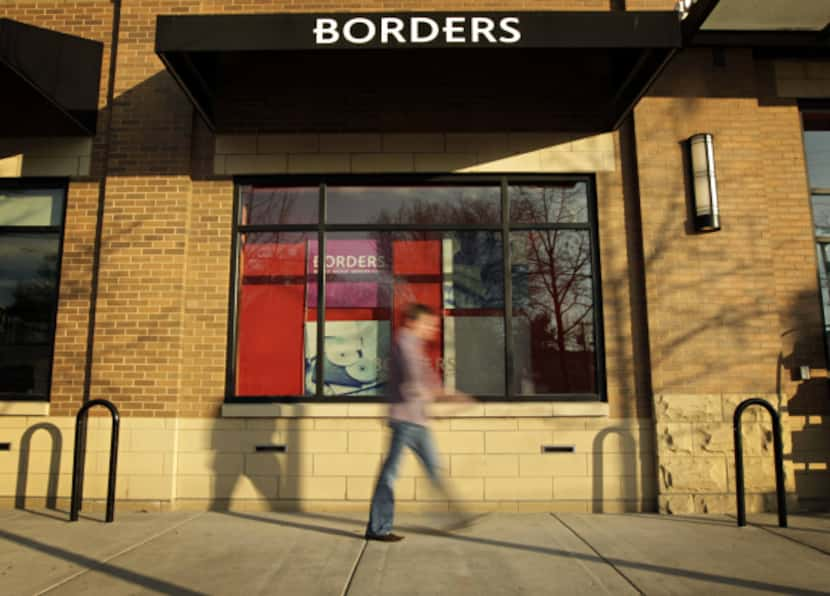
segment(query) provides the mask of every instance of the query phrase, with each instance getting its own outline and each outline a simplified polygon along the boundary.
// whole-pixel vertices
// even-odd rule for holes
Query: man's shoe
[[[367,532],[364,537],[368,540],[372,540],[386,542],[395,542],[403,540],[404,537],[393,533],[383,534],[372,534]]]

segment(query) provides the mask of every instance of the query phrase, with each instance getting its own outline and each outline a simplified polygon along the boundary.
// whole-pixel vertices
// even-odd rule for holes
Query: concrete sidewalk
[[[440,516],[400,515],[395,529],[407,535],[403,543],[368,543],[362,539],[364,518],[347,514],[217,512],[213,513],[119,514],[114,525],[88,519],[70,525],[66,515],[51,511],[0,511],[0,594],[82,594],[111,595],[151,593],[180,594],[378,595],[491,594],[736,594],[741,593],[830,594],[830,515],[790,516],[790,529],[777,529],[775,515],[751,516],[752,525],[739,529],[732,518],[714,516],[686,517],[646,515],[554,514],[491,514],[469,529],[448,535],[431,529],[441,524]]]

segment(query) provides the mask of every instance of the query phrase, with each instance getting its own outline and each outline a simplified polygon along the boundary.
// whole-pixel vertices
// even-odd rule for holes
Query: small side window
[[[0,185],[0,399],[48,399],[50,386],[59,279],[63,215],[65,204],[65,191],[61,189],[27,188],[5,188]]]

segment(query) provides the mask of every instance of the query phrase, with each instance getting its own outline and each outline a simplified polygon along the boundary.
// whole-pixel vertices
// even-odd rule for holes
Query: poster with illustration
[[[364,321],[327,321],[325,327],[325,357],[323,365],[323,394],[329,396],[373,396],[382,395],[387,381],[388,362],[391,336],[390,321],[362,320]],[[306,382],[306,395],[315,395],[316,347],[317,324],[309,321],[306,325],[306,349],[305,360]]]

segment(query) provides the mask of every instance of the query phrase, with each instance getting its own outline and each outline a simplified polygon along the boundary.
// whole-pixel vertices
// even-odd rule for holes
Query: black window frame
[[[235,176],[230,258],[229,301],[227,331],[225,403],[239,404],[286,403],[310,404],[353,403],[384,403],[385,396],[325,396],[322,392],[322,371],[325,325],[325,267],[319,267],[317,274],[318,300],[316,394],[312,396],[302,395],[248,396],[235,395],[238,336],[240,238],[242,234],[262,232],[297,232],[316,233],[320,254],[325,254],[327,232],[385,232],[416,231],[420,232],[489,231],[499,232],[502,238],[504,275],[505,389],[502,396],[478,396],[479,401],[503,403],[554,402],[607,402],[607,397],[598,208],[595,174],[550,174],[544,175],[512,174],[385,174],[291,175]],[[596,393],[550,393],[530,395],[517,395],[512,392],[513,371],[511,317],[507,315],[512,304],[512,284],[510,242],[510,232],[571,229],[589,232],[590,239]],[[501,193],[501,223],[476,225],[462,224],[403,225],[395,224],[326,224],[326,188],[332,186],[388,186],[411,187],[435,185],[450,186],[497,186]],[[588,223],[543,223],[511,224],[508,187],[518,185],[577,183],[586,183]],[[312,224],[240,225],[242,188],[263,185],[285,188],[317,186],[319,190],[318,223]]]
[[[810,205],[810,221],[813,244],[816,251],[816,280],[818,291],[818,296],[823,326],[823,352],[825,363],[830,363],[830,318],[827,314],[827,310],[822,292],[822,274],[821,270],[823,258],[819,253],[822,244],[827,243],[828,237],[818,234],[812,202],[814,196],[830,196],[830,189],[812,186],[808,165],[809,158],[805,142],[805,133],[813,129],[806,124],[807,115],[811,113],[824,113],[830,116],[830,100],[818,99],[808,100],[800,99],[798,103],[801,128],[801,140],[804,153],[805,172],[807,185],[807,199]]]
[[[61,190],[63,197],[61,220],[60,225],[36,226],[8,226],[0,225],[0,243],[4,236],[11,236],[17,234],[58,234],[58,250],[56,268],[56,285],[54,305],[51,315],[51,340],[49,344],[49,363],[47,381],[47,391],[46,395],[20,393],[0,392],[0,402],[6,401],[13,402],[42,402],[49,403],[51,399],[57,325],[58,313],[60,306],[62,279],[62,266],[67,213],[69,204],[69,179],[61,177],[57,178],[47,177],[30,177],[26,178],[0,178],[0,189],[13,191],[38,190]]]

